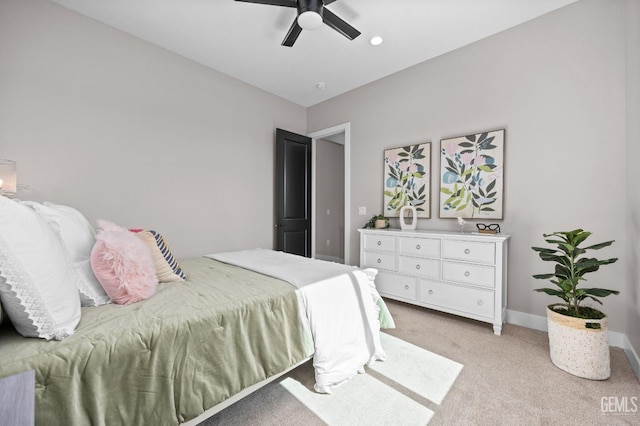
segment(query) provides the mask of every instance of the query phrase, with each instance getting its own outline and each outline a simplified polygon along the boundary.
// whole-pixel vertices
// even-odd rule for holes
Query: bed
[[[317,377],[322,383],[318,390],[325,392],[347,380],[358,371],[335,371],[332,365],[336,359],[351,360],[349,343],[329,341],[312,324],[324,315],[331,319],[324,334],[346,318],[366,318],[365,310],[374,308],[376,328],[362,333],[367,359],[355,357],[359,371],[367,363],[385,356],[374,344],[379,328],[392,326],[392,319],[372,284],[375,272],[264,250],[241,252],[241,258],[266,255],[268,263],[278,265],[282,257],[291,258],[305,270],[311,264],[329,272],[309,282],[293,284],[271,276],[268,270],[258,272],[233,264],[233,258],[210,256],[181,261],[187,281],[162,283],[152,298],[125,306],[113,304],[82,308],[81,319],[73,334],[59,341],[26,338],[18,334],[7,320],[0,326],[0,378],[31,369],[36,371],[36,424],[84,425],[143,424],[166,425],[191,424],[218,411],[228,401],[313,357]],[[314,299],[334,299],[341,286],[355,296],[356,306],[330,304],[325,312]],[[341,284],[337,276],[347,279]],[[354,338],[347,333],[345,339]]]

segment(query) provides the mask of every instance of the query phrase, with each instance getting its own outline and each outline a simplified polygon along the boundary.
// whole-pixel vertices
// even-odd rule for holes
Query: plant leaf
[[[617,296],[620,292],[616,290],[612,290],[599,288],[589,288],[587,289],[581,289],[584,293],[585,294],[593,296],[601,297],[605,297],[613,294]]]
[[[585,248],[585,250],[596,250],[612,245],[612,243],[616,240],[612,240],[610,241],[609,241],[593,245]]]

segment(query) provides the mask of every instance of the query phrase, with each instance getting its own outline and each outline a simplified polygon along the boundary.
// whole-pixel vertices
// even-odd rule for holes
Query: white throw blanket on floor
[[[341,384],[363,370],[364,366],[374,361],[387,359],[380,342],[379,300],[380,296],[375,288],[374,279],[377,273],[375,269],[359,269],[355,267],[298,256],[266,249],[255,249],[233,252],[212,254],[207,257],[226,263],[242,267],[289,282],[296,287],[304,321],[308,321],[314,343],[315,391],[323,393],[331,393],[332,388]]]

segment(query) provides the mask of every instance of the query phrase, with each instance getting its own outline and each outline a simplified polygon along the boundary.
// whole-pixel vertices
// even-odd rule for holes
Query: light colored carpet
[[[409,390],[421,396],[438,404],[442,402],[463,367],[461,364],[384,333],[381,333],[381,343],[389,358],[384,362],[377,362],[370,366],[371,369]]]
[[[611,348],[611,377],[604,381],[592,381],[569,375],[550,362],[547,333],[506,324],[501,336],[494,336],[491,325],[393,301],[386,301],[398,328],[384,332],[410,344],[463,366],[441,403],[436,395],[421,396],[418,392],[398,383],[401,379],[394,380],[373,369],[368,369],[366,375],[358,375],[356,379],[367,377],[394,390],[433,413],[428,426],[451,425],[560,425],[566,426],[599,425],[640,425],[640,408],[634,412],[614,412],[603,410],[603,402],[610,398],[635,398],[640,406],[640,386],[622,349]],[[324,420],[302,401],[290,393],[281,383],[290,378],[310,392],[314,380],[312,366],[307,363],[202,423],[201,426],[224,425],[264,425],[285,426],[339,424],[330,419]],[[429,418],[420,423],[411,423],[400,419],[403,409],[389,408],[393,418],[399,421],[388,422],[381,417],[369,422],[367,426],[426,424]],[[365,385],[365,391],[358,387],[361,402],[365,395],[374,394]],[[349,391],[350,382],[338,389]],[[333,411],[331,404],[322,410]],[[410,364],[404,371],[410,375]],[[377,404],[381,405],[384,398],[380,397]],[[385,340],[383,348],[390,344]]]
[[[357,375],[348,382],[334,390],[332,395],[318,394],[308,387],[290,377],[279,383],[328,425],[422,425],[427,424],[434,413],[422,404],[420,399],[417,401],[395,389],[407,390],[409,395],[413,393],[439,404],[443,400],[462,368],[460,364],[389,335],[382,333],[381,341],[389,360],[383,362],[376,362],[366,369],[375,371],[379,375],[365,374]]]
[[[280,384],[306,407],[328,425],[363,426],[379,424],[389,425],[400,424],[412,425],[427,424],[434,412],[368,374],[361,374],[356,376],[343,386],[330,395],[317,393],[292,378],[285,379]]]
[[[343,426],[400,425],[427,425],[435,413],[425,405],[431,401],[437,404],[441,403],[463,367],[458,363],[382,332],[381,341],[387,355],[387,361],[377,362],[366,368],[365,374],[359,374],[335,389],[332,394],[321,394],[313,391],[314,377],[313,368],[310,361],[290,374],[261,390],[265,394],[259,398],[258,404],[263,405],[264,400],[268,401],[288,397],[281,392],[283,388],[304,407],[305,411],[316,416],[318,421],[328,425]],[[245,408],[240,407],[248,401],[243,400],[211,419],[207,425],[222,424],[271,424],[271,420],[257,416],[254,403],[249,402]],[[293,418],[291,424],[301,424],[299,419]],[[263,406],[263,410],[273,410],[278,408]],[[273,424],[282,424],[274,418]]]

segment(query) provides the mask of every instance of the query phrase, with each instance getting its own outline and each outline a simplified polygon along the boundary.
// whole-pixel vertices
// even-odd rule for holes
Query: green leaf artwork
[[[413,205],[417,211],[417,218],[430,218],[430,186],[431,142],[384,150],[384,215],[388,217],[399,217],[400,209],[406,205]]]
[[[504,138],[505,130],[497,130],[441,140],[440,210],[440,218],[471,218],[502,219],[503,201]]]

